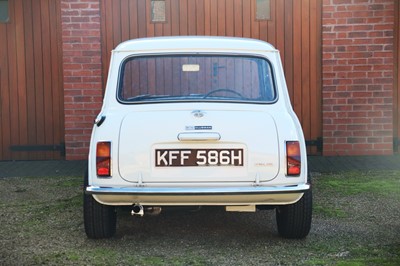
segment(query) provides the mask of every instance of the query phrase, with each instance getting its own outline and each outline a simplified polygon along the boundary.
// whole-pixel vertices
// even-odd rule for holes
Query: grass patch
[[[314,213],[326,218],[346,218],[351,215],[347,212],[348,206],[339,203],[341,198],[350,198],[360,196],[374,198],[378,197],[391,199],[400,200],[400,171],[378,171],[362,172],[355,171],[351,172],[346,172],[339,174],[324,174],[314,178],[314,191],[315,197],[313,209]]]
[[[178,265],[255,265],[259,264],[286,265],[400,265],[399,213],[400,199],[400,171],[353,172],[336,174],[323,174],[314,178],[314,222],[309,236],[304,240],[291,240],[283,239],[278,236],[273,211],[233,215],[220,211],[185,214],[184,218],[177,213],[164,213],[156,217],[131,218],[128,213],[118,216],[119,222],[116,238],[104,240],[88,240],[83,230],[81,177],[25,178],[0,180],[1,201],[0,205],[2,225],[0,232],[3,238],[0,242],[0,264],[5,265]]]
[[[319,242],[314,243],[308,247],[308,250],[316,254],[304,262],[304,265],[328,265],[355,266],[378,265],[390,266],[395,265],[400,265],[400,244],[389,245],[367,244],[362,245],[350,238],[346,241],[346,245],[342,245],[335,241],[332,242],[333,238],[329,241]]]
[[[83,189],[83,177],[78,177],[80,178],[73,177],[75,178],[67,178],[63,180],[58,184],[56,185],[63,187],[82,187]]]
[[[53,265],[58,264],[62,265],[67,264],[76,264],[74,263],[92,265],[115,265],[116,261],[120,265],[147,265],[151,266],[164,265],[190,265],[197,266],[209,264],[202,258],[193,254],[183,254],[179,257],[173,256],[154,256],[150,255],[144,256],[137,255],[133,252],[129,254],[124,254],[112,248],[105,248],[95,248],[91,250],[84,249],[81,251],[76,251],[76,250],[55,252],[50,254],[40,255],[34,257],[35,264],[51,264]]]
[[[389,197],[395,197],[400,198],[400,171],[376,171],[372,172],[348,172],[340,174],[330,175],[323,175],[318,178],[316,185],[318,190],[319,190],[323,193],[336,194],[342,196],[351,196],[361,194]]]
[[[313,212],[324,217],[331,218],[344,218],[348,217],[348,214],[342,209],[337,207],[329,206],[329,204],[322,205],[318,203],[314,203],[313,208]]]

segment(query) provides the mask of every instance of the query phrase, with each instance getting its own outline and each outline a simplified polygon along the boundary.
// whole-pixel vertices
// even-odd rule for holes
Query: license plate
[[[243,149],[155,149],[155,167],[172,167],[195,166],[243,166],[243,162],[244,154]]]

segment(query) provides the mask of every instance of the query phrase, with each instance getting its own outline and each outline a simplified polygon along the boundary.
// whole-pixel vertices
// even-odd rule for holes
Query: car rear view
[[[250,39],[213,37],[165,37],[132,40],[122,43],[113,51],[103,107],[95,122],[91,139],[88,169],[85,177],[84,213],[86,234],[91,238],[103,238],[113,236],[116,230],[116,206],[131,206],[132,215],[142,215],[151,210],[160,210],[165,206],[224,206],[227,211],[252,211],[275,208],[279,233],[286,238],[302,238],[308,235],[311,224],[312,200],[311,189],[307,176],[307,163],[304,139],[299,122],[291,107],[278,51],[267,43]]]

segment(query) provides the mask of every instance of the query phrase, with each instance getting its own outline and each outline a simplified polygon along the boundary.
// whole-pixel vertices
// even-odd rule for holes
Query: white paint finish
[[[133,187],[158,188],[197,186],[206,188],[248,185],[271,188],[262,196],[253,197],[257,202],[246,201],[242,194],[237,196],[241,200],[235,201],[235,194],[218,198],[218,205],[231,205],[236,201],[250,205],[254,204],[293,203],[293,197],[286,197],[279,193],[279,187],[307,184],[307,163],[305,143],[300,124],[291,106],[278,51],[272,45],[257,40],[221,37],[164,37],[132,40],[119,45],[113,52],[103,106],[99,116],[106,116],[105,122],[99,127],[93,127],[89,158],[89,185],[96,187],[126,188]],[[274,104],[226,102],[178,102],[142,104],[122,104],[117,101],[117,88],[120,66],[124,59],[130,56],[168,54],[183,53],[206,53],[210,54],[255,56],[265,58],[271,63],[274,73],[278,98]],[[198,149],[244,149],[243,166],[203,166],[156,167],[156,149],[183,150]],[[95,149],[97,141],[112,141],[112,178],[97,178],[95,172]],[[285,141],[299,140],[301,145],[302,174],[298,177],[286,177]],[[101,197],[103,202],[129,204],[139,197],[132,195],[123,197],[109,195]],[[183,196],[173,198],[172,205],[187,204],[195,204],[193,196],[190,201]],[[184,161],[188,155],[187,151],[178,159]],[[170,197],[163,197],[161,201],[165,205]],[[285,202],[285,198],[291,199]],[[205,134],[202,139],[201,133]],[[226,158],[221,161],[226,162]]]

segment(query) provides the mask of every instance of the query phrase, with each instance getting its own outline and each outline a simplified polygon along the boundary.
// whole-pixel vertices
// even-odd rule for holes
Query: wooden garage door
[[[257,19],[257,0],[160,0],[156,1],[146,0],[101,0],[102,50],[104,83],[107,75],[111,50],[119,43],[126,40],[142,37],[180,35],[210,35],[248,37],[268,41],[280,50],[290,94],[293,106],[302,124],[305,136],[309,144],[318,144],[317,140],[322,140],[321,81],[321,16],[322,0],[271,0],[263,2],[269,4],[270,18],[266,20]],[[163,2],[161,6],[165,6],[165,22],[152,22],[152,6],[159,3],[154,2]],[[314,154],[318,149],[314,147],[309,150]]]
[[[63,157],[62,153],[64,137],[62,81],[62,64],[60,36],[61,32],[60,21],[60,0],[9,0],[9,21],[5,23],[0,23],[0,156],[0,160],[25,160],[58,159]]]

